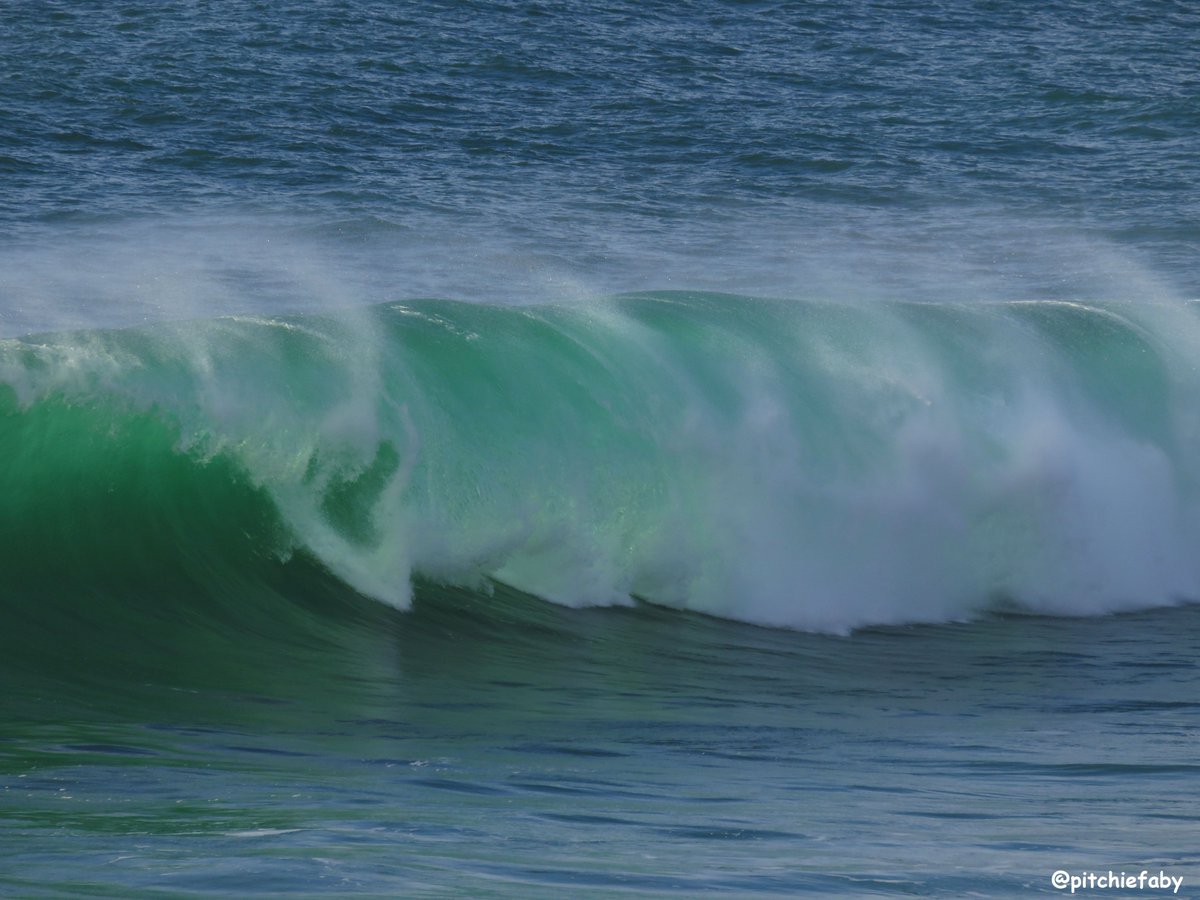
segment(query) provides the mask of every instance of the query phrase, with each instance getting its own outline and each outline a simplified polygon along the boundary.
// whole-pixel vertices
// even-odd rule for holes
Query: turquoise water
[[[1166,872],[1194,891],[1200,510],[1196,134],[1200,16],[1184,3],[969,4],[689,2],[654,11],[623,3],[330,3],[7,3],[0,20],[0,886],[12,896],[451,896],[676,895],[1019,896],[1052,893],[1051,873]]]

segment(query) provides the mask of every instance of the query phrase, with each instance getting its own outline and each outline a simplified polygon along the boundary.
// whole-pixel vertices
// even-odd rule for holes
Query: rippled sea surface
[[[56,263],[86,264],[108,299],[166,310],[200,269],[218,282],[191,302],[211,305],[228,278],[240,284],[225,306],[243,312],[248,274],[296,279],[297,255],[323,276],[319,285],[301,280],[297,298],[266,276],[254,287],[286,305],[427,294],[475,299],[553,299],[574,291],[681,287],[830,295],[1073,297],[1197,294],[1196,251],[1200,32],[1196,9],[1184,2],[1049,3],[867,3],[686,2],[655,10],[622,3],[229,2],[5,3],[0,68],[0,211],[6,234],[5,321],[35,318],[27,294],[71,308],[88,292]]]
[[[226,635],[175,654],[144,646],[131,679],[120,660],[83,672],[75,655],[33,681],[9,673],[3,761],[3,882],[15,896],[330,895],[608,896],[624,892],[675,895],[1019,896],[1048,891],[1053,871],[1164,871],[1196,879],[1195,655],[1200,649],[1200,621],[1192,608],[1095,619],[1001,618],[970,624],[866,630],[846,639],[773,630],[652,609],[567,611],[520,598],[477,599],[443,593],[420,598],[412,614],[328,620],[321,644]]]

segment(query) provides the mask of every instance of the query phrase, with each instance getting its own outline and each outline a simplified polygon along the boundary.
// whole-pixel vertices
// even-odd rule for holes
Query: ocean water
[[[0,893],[17,897],[336,896],[1017,896],[1072,893],[1069,879],[1115,875],[1120,887],[1080,883],[1075,894],[1193,896],[1200,881],[1197,738],[1200,685],[1200,225],[1200,11],[1183,2],[683,2],[653,9],[626,2],[11,2],[0,6]],[[1126,884],[1143,872],[1183,880],[1175,890]]]

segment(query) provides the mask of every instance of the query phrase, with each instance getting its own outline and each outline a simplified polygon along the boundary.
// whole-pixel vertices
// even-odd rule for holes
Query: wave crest
[[[1100,613],[1200,597],[1197,444],[1196,318],[1187,306],[1126,307],[1060,303],[833,305],[696,294],[654,294],[565,307],[490,307],[435,301],[386,305],[327,317],[241,318],[25,338],[0,344],[0,376],[8,387],[0,412],[7,566],[92,585],[184,567],[195,580],[223,576],[302,549],[359,592],[404,608],[413,576],[475,587],[493,579],[568,605],[627,603],[633,598],[766,624],[839,632],[863,625],[965,618],[1000,600],[1051,613]]]

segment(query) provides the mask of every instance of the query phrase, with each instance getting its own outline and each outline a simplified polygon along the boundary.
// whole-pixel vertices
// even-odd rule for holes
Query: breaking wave
[[[486,592],[496,582],[573,607],[644,601],[762,624],[838,632],[873,624],[958,620],[1004,605],[1053,614],[1093,614],[1200,599],[1200,322],[1188,304],[1136,305],[1041,302],[843,305],[659,292],[564,306],[510,307],[435,301],[395,303],[331,315],[223,319],[23,337],[0,342],[1,554],[11,594],[56,584],[97,596],[180,582],[211,587],[271,579],[280,564],[299,552],[356,592],[405,609],[414,578]]]

